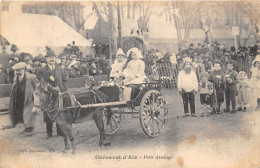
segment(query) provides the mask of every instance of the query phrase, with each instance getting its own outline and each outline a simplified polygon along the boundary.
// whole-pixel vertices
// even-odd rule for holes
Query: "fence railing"
[[[157,63],[157,69],[160,77],[163,82],[164,87],[169,88],[176,88],[177,86],[178,69],[177,65],[174,65],[169,62],[164,62],[162,63]]]

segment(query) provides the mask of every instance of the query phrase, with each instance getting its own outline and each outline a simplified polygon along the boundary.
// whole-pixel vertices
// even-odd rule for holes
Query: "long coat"
[[[35,115],[32,111],[34,105],[37,106],[39,105],[39,98],[37,92],[37,81],[35,76],[28,74],[30,73],[25,73],[26,82],[25,85],[25,95],[24,102],[23,115],[23,119],[25,127],[33,127],[35,122]],[[12,87],[11,94],[9,108],[10,114],[9,112],[12,125],[13,126],[15,126],[17,123],[14,118],[14,106],[16,93],[15,92],[15,86],[17,85],[16,80],[14,80],[13,89]]]
[[[67,82],[67,76],[64,71],[63,71],[61,67],[57,66],[55,66],[55,70],[54,68],[53,72],[47,64],[44,68],[42,68],[39,75],[40,80],[41,82],[42,78],[48,83],[54,87],[58,86],[60,92],[64,92],[67,91],[68,87]],[[48,116],[46,112],[44,112],[44,122],[52,122]]]

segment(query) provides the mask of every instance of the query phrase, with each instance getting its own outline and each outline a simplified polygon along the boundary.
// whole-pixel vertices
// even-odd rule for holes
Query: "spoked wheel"
[[[168,114],[168,110],[166,106],[166,101],[162,94],[157,90],[153,89],[146,92],[143,97],[140,104],[139,114],[141,126],[146,135],[150,137],[157,137],[164,130],[167,120]]]
[[[105,132],[106,135],[112,135],[118,132],[118,131],[122,124],[123,118],[123,108],[119,108],[115,109],[110,110],[112,111],[112,115],[110,120],[108,122],[108,116],[107,109],[105,110],[104,111],[103,119]]]

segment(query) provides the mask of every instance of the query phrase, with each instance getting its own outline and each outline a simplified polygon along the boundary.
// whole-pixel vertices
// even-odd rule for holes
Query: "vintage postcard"
[[[1,39],[0,58],[0,168],[70,168],[74,167],[145,168],[260,168],[260,13],[260,1],[236,1],[126,1],[2,1],[0,7],[0,35]]]

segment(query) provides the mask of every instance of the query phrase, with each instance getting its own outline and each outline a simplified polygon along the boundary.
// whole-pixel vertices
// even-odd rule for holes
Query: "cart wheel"
[[[118,108],[115,110],[112,109],[112,115],[110,121],[108,121],[107,114],[107,110],[104,110],[103,120],[104,124],[105,134],[108,135],[112,135],[118,132],[118,131],[122,124],[123,114],[123,108]]]
[[[149,136],[150,137],[156,137],[164,130],[167,120],[168,114],[168,110],[166,106],[166,101],[162,94],[157,90],[153,89],[152,89],[148,91],[147,91],[142,98],[140,105],[139,114],[141,126],[145,134]]]

